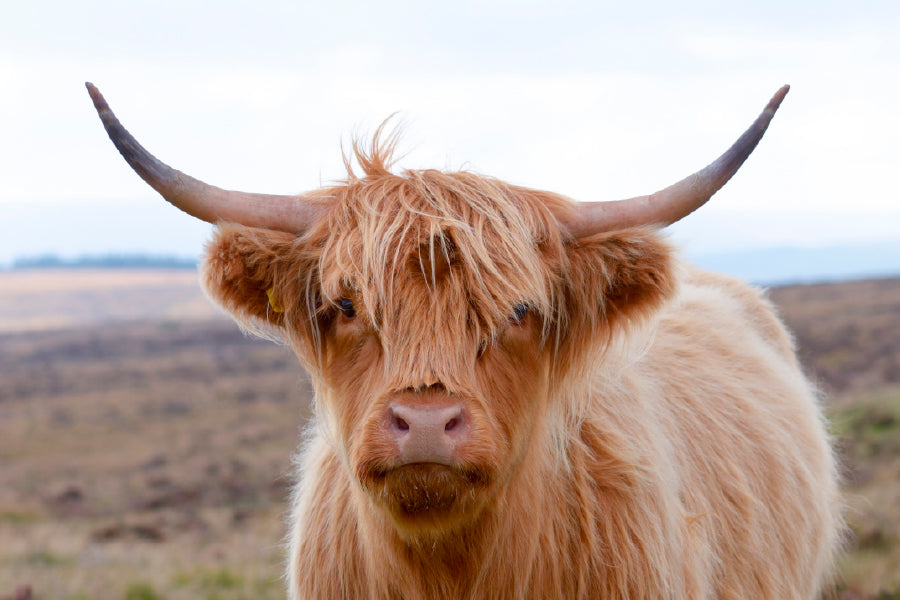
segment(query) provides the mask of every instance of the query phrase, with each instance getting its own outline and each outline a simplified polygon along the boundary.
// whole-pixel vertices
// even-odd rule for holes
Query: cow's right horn
[[[110,139],[134,171],[169,202],[186,213],[210,223],[225,221],[251,226],[295,233],[303,232],[323,209],[325,205],[298,196],[249,193],[225,190],[205,183],[168,166],[157,159],[140,145],[137,141],[120,123],[97,88],[92,83],[85,83],[91,98]]]
[[[754,122],[725,153],[706,167],[674,184],[653,194],[615,201],[597,202],[576,202],[574,218],[567,224],[570,231],[576,238],[606,231],[647,225],[664,226],[674,223],[700,207],[733,176],[752,152],[763,136],[772,118],[789,90],[789,86],[785,85],[778,90]]]

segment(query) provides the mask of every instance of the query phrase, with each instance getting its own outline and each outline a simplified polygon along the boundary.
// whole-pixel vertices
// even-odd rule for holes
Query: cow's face
[[[479,311],[469,304],[452,269],[426,283],[419,265],[410,264],[389,316],[365,303],[364,294],[348,290],[342,293],[339,305],[323,332],[322,397],[348,465],[375,503],[386,510],[400,530],[414,532],[423,528],[445,530],[477,514],[511,475],[510,466],[521,460],[536,423],[546,409],[550,353],[543,337],[542,317],[520,296],[507,302],[507,310],[484,329],[475,326]],[[352,302],[352,312],[339,306]]]
[[[555,217],[566,210],[566,201],[558,196],[524,190],[469,174],[426,171],[397,176],[384,173],[324,191],[335,207],[302,237],[237,226],[221,226],[209,249],[203,279],[210,294],[244,322],[273,324],[287,338],[316,381],[319,420],[353,478],[403,535],[440,534],[473,522],[511,484],[532,452],[544,457],[554,437],[553,428],[567,426],[559,394],[552,393],[614,329],[655,308],[671,288],[667,250],[653,234],[640,230],[572,239]]]

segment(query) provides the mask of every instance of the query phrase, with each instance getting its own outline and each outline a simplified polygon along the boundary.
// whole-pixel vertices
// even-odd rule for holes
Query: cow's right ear
[[[652,314],[675,292],[675,270],[672,250],[656,231],[644,227],[597,234],[575,240],[568,249],[569,267],[566,294],[569,330],[567,336],[573,339],[584,338],[580,347],[589,347],[587,340],[600,338],[643,321]]]
[[[296,250],[297,238],[292,234],[264,229],[253,228],[229,223],[219,225],[212,239],[207,246],[201,270],[201,281],[209,297],[231,314],[239,322],[257,320],[267,324],[281,326],[284,321],[283,308],[289,300],[285,290],[279,289],[277,282],[284,281],[293,262],[290,257]]]

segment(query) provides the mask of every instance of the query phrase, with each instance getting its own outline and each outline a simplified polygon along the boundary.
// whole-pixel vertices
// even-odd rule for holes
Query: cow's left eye
[[[527,316],[529,309],[527,304],[522,303],[515,306],[511,315],[510,320],[515,323],[519,323]]]
[[[344,315],[349,318],[352,318],[356,316],[355,308],[351,300],[345,298],[341,298],[338,302],[338,306]]]

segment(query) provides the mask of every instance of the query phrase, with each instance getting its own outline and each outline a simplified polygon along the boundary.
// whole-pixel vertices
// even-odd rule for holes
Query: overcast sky
[[[734,141],[784,82],[793,88],[753,157],[712,203],[673,229],[674,238],[692,254],[775,245],[811,246],[900,240],[900,195],[896,186],[900,147],[900,2],[757,0],[753,2],[573,2],[486,1],[422,2],[178,1],[128,2],[11,0],[3,5],[0,29],[0,266],[17,256],[50,252],[68,255],[117,251],[197,256],[210,228],[171,208],[126,167],[104,133],[82,83],[96,83],[124,124],[150,151],[173,166],[220,187],[270,193],[299,192],[342,177],[341,147],[397,111],[404,130],[401,167],[465,168],[584,200],[609,200],[655,191],[707,164]]]

